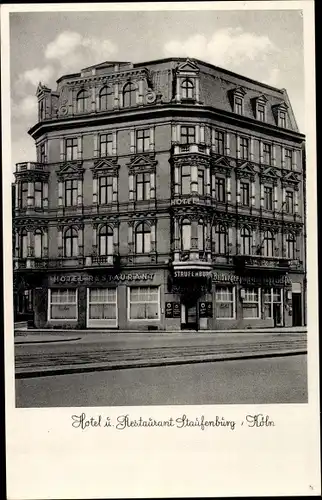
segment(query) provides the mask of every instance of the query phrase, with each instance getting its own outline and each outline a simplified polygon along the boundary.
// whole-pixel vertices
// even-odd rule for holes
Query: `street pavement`
[[[268,358],[212,362],[117,370],[16,379],[16,407],[77,407],[110,406],[173,405],[230,404],[251,404],[306,403],[308,399],[307,390],[307,362],[306,355],[295,355],[285,357],[281,356]]]
[[[110,370],[178,364],[199,363],[232,359],[255,357],[279,356],[289,354],[305,354],[307,347],[306,334],[302,331],[289,330],[264,332],[251,330],[240,333],[226,331],[222,333],[214,332],[178,332],[174,333],[152,332],[136,333],[118,332],[66,332],[59,334],[55,332],[29,333],[17,335],[15,339],[15,358],[16,378],[89,371]]]

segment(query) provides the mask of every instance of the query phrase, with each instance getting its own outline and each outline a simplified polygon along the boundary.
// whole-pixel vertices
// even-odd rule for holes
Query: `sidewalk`
[[[126,332],[108,332],[85,335],[85,334],[73,337],[70,332],[65,334],[65,338],[56,334],[30,334],[25,336],[25,341],[21,342],[22,336],[16,337],[16,377],[20,378],[106,370],[110,370],[148,367],[192,363],[209,362],[301,354],[307,354],[307,341],[305,333],[297,331],[279,333],[275,331],[266,332],[255,332],[247,330],[239,334],[235,331],[213,332],[217,335],[206,332],[172,332],[162,333],[161,337],[159,332],[130,333]]]

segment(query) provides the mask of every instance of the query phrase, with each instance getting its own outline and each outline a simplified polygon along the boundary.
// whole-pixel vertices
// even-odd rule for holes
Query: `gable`
[[[284,179],[282,180],[289,182],[295,183],[299,183],[299,180],[297,176],[294,172],[290,172],[282,178]]]
[[[132,168],[137,167],[137,168],[142,167],[155,167],[156,163],[156,162],[153,158],[148,155],[138,155],[133,158],[132,157],[130,164],[128,165]]]
[[[198,67],[195,63],[188,59],[183,63],[182,63],[177,67],[177,71],[179,72],[186,73],[195,73],[199,72],[199,68]]]
[[[213,163],[214,166],[221,166],[225,167],[230,168],[230,162],[227,158],[223,156],[220,156],[214,160]]]
[[[93,170],[98,171],[98,170],[115,169],[117,165],[116,161],[115,160],[107,159],[103,158],[105,159],[100,159],[96,161],[95,161]]]
[[[248,174],[255,175],[255,172],[253,166],[248,162],[244,162],[237,166],[237,169],[240,174]]]
[[[273,179],[278,179],[279,177],[279,175],[277,171],[272,167],[267,167],[261,172],[261,176],[269,177]]]
[[[66,162],[68,163],[64,163],[57,171],[57,175],[70,175],[83,173],[84,169],[82,167],[82,162],[76,162],[72,163]]]

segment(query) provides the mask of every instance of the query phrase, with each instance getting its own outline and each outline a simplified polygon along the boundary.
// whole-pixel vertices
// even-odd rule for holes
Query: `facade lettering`
[[[153,273],[123,273],[125,274],[109,275],[97,276],[89,275],[55,275],[50,277],[50,281],[54,284],[58,284],[73,283],[77,284],[82,283],[104,283],[108,282],[112,283],[134,281],[153,281],[155,274]]]

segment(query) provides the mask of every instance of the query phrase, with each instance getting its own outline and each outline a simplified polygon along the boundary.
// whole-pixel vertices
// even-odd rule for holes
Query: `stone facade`
[[[138,64],[118,62],[105,63],[59,78],[55,92],[40,83],[38,89],[39,119],[29,132],[36,144],[38,161],[21,163],[16,166],[14,229],[15,235],[14,279],[32,291],[36,327],[143,329],[147,328],[170,329],[190,328],[201,329],[302,325],[306,323],[305,190],[304,136],[299,133],[286,91],[270,87],[197,60],[166,59]]]

